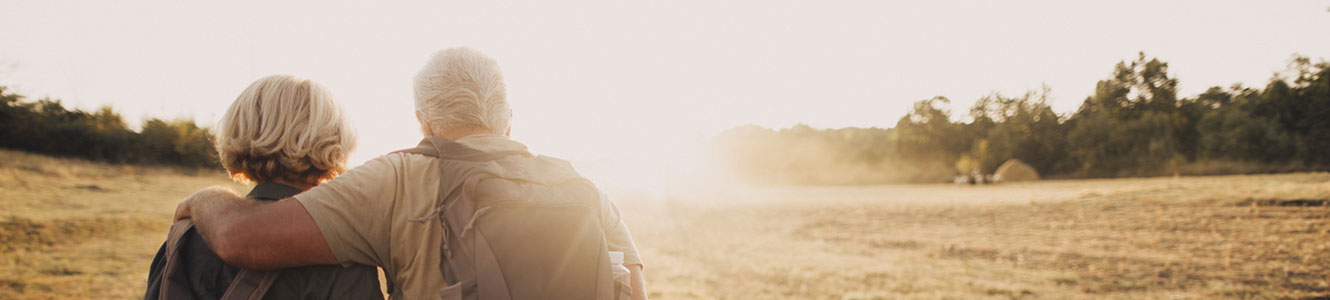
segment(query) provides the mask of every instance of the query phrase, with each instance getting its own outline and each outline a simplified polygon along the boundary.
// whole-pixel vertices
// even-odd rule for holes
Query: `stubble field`
[[[615,195],[646,261],[651,295],[654,299],[1160,299],[1330,299],[1330,173],[1057,181],[979,186],[931,185],[893,185],[862,187],[782,187],[676,190],[663,196],[630,193]],[[246,190],[218,173],[107,165],[58,159],[0,150],[0,299],[132,299],[141,297],[149,261],[163,238],[176,202],[202,186],[220,184]]]

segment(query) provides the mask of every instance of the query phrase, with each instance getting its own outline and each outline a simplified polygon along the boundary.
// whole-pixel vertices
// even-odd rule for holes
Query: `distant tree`
[[[1273,119],[1252,115],[1252,108],[1261,98],[1255,91],[1247,90],[1234,97],[1232,103],[1207,112],[1198,124],[1197,128],[1200,135],[1200,154],[1202,158],[1213,160],[1250,161],[1268,163],[1285,163],[1295,158],[1297,149],[1296,140]]]
[[[1330,168],[1330,62],[1323,62],[1313,65],[1304,57],[1303,62],[1299,67],[1302,75],[1294,80],[1297,98],[1304,104],[1305,114],[1302,119],[1295,123],[1295,128],[1302,130],[1306,142],[1301,149],[1306,162],[1323,170]]]
[[[1068,134],[1069,145],[1073,156],[1082,164],[1078,171],[1087,176],[1120,176],[1157,174],[1185,160],[1184,151],[1188,133],[1187,129],[1191,123],[1179,114],[1176,92],[1177,80],[1170,77],[1167,63],[1146,56],[1142,52],[1136,61],[1118,63],[1111,78],[1099,81],[1094,94],[1086,99],[1079,110],[1069,120],[1073,125]]]
[[[217,163],[212,146],[210,131],[196,126],[193,121],[184,120],[166,121],[158,119],[151,119],[145,122],[141,135],[143,144],[150,152],[156,155],[155,160],[180,165],[198,167],[209,166]]]
[[[43,99],[33,102],[24,102],[22,96],[11,92],[6,88],[0,85],[0,147],[114,163],[168,164],[192,167],[217,167],[211,140],[213,135],[205,128],[200,128],[190,120],[164,121],[153,119],[146,122],[142,133],[132,131],[127,126],[122,116],[109,107],[103,107],[92,113],[65,108],[59,100]]]
[[[971,109],[971,115],[974,120],[968,128],[989,128],[978,140],[983,142],[983,149],[979,148],[980,143],[975,143],[968,156],[980,160],[981,171],[992,172],[1001,164],[1007,160],[1015,158],[1027,162],[1042,172],[1055,172],[1064,169],[1062,165],[1068,156],[1065,150],[1065,129],[1059,117],[1048,104],[1049,88],[1038,91],[1031,91],[1019,97],[1006,97],[998,93],[991,94],[978,100]],[[991,121],[993,125],[981,125]]]
[[[954,122],[947,108],[951,100],[941,96],[914,102],[910,110],[889,129],[868,128],[817,129],[801,124],[787,129],[773,130],[752,126],[733,129],[718,135],[713,143],[721,149],[729,168],[758,181],[785,183],[842,184],[889,182],[936,182],[952,175],[977,169],[987,174],[1010,158],[1020,159],[1049,177],[1102,177],[1172,175],[1183,171],[1190,164],[1202,167],[1211,161],[1239,161],[1256,168],[1244,171],[1305,169],[1330,170],[1330,71],[1330,64],[1294,55],[1287,69],[1259,90],[1236,84],[1229,88],[1212,87],[1190,98],[1177,96],[1178,81],[1168,71],[1168,63],[1141,53],[1135,60],[1118,62],[1109,77],[1096,83],[1096,89],[1073,114],[1059,115],[1048,105],[1049,88],[1014,97],[994,93],[977,99],[970,109],[967,122]]]
[[[962,129],[950,120],[950,112],[946,108],[950,103],[950,99],[939,96],[915,102],[911,110],[897,122],[895,129],[898,152],[908,159],[916,159],[946,161],[953,161],[956,155],[965,151],[970,147],[969,142],[954,138]]]

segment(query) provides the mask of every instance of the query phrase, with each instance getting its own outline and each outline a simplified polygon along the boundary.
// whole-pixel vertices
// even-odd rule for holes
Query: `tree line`
[[[975,170],[990,174],[1007,159],[1018,159],[1034,167],[1043,177],[1072,178],[1192,175],[1330,170],[1330,63],[1294,55],[1286,72],[1276,74],[1262,89],[1242,86],[1212,87],[1198,95],[1181,99],[1177,93],[1178,79],[1168,73],[1168,63],[1141,53],[1135,60],[1118,62],[1109,77],[1097,82],[1095,90],[1074,113],[1056,114],[1048,104],[1049,88],[1012,96],[994,93],[976,100],[963,121],[956,121],[948,109],[951,100],[941,96],[915,102],[909,112],[888,129],[872,128],[814,129],[802,124],[778,131],[749,125],[721,132],[712,143],[719,164],[740,177],[766,183],[847,184],[898,182],[937,182]]]
[[[23,96],[12,92],[4,86],[0,86],[0,147],[66,157],[80,158],[95,161],[152,165],[172,165],[188,167],[219,167],[212,143],[213,136],[209,129],[197,126],[193,120],[180,119],[176,120],[149,119],[142,124],[140,132],[129,129],[122,117],[107,106],[93,112],[65,108],[58,100],[46,98],[35,101],[25,101]]]

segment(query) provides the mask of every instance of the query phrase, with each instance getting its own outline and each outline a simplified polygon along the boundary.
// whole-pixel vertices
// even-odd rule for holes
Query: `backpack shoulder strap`
[[[161,287],[159,294],[159,299],[166,300],[172,300],[193,299],[193,294],[188,290],[189,285],[186,277],[180,267],[182,263],[179,253],[183,245],[182,239],[184,235],[193,229],[193,225],[190,219],[185,219],[176,222],[171,226],[166,243],[165,252],[165,261]]]
[[[180,266],[181,262],[180,251],[184,247],[183,237],[193,229],[192,221],[188,219],[177,221],[171,226],[166,243],[165,254],[165,264],[159,299],[166,300],[175,300],[194,299],[194,295],[190,290],[188,280]],[[261,298],[276,279],[279,271],[259,271],[243,269],[234,279],[221,300],[257,300]]]
[[[279,274],[279,271],[260,271],[249,269],[242,269],[238,275],[232,281],[232,283],[220,300],[258,300],[263,298],[267,291],[275,281]]]

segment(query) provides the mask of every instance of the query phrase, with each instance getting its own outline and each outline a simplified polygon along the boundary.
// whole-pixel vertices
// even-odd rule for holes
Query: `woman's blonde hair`
[[[232,104],[219,122],[216,146],[222,166],[238,181],[260,182],[283,180],[290,183],[315,185],[345,171],[348,157],[355,147],[356,133],[340,107],[326,88],[309,80],[287,75],[272,75],[260,79],[251,84]]]

